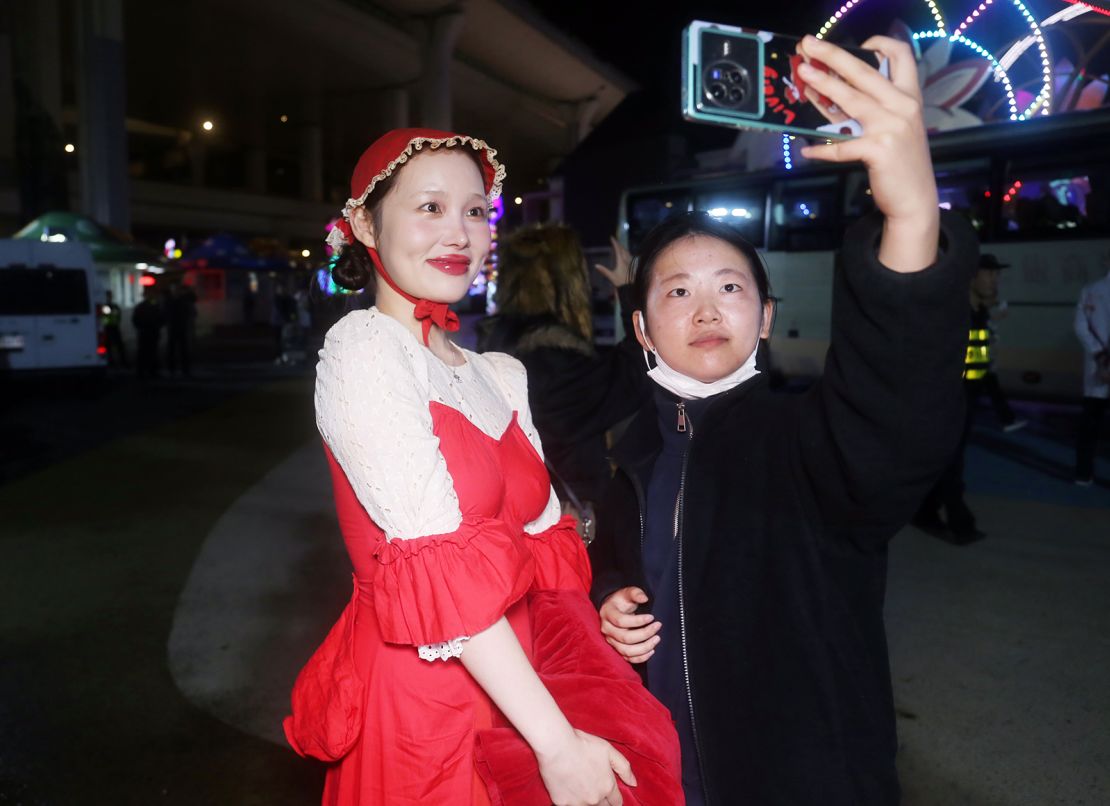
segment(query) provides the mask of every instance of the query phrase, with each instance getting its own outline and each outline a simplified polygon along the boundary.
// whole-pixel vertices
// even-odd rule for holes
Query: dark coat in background
[[[942,215],[942,258],[921,273],[899,274],[882,267],[875,256],[883,220],[871,215],[849,229],[835,271],[831,343],[823,377],[804,395],[772,394],[762,374],[717,397],[693,425],[677,519],[680,624],[663,624],[662,640],[682,642],[698,757],[709,804],[860,806],[897,803],[896,734],[883,614],[888,541],[906,523],[955,448],[963,423],[962,371],[967,331],[966,290],[978,256],[974,233],[960,217]],[[641,555],[645,490],[661,443],[657,405],[653,398],[631,424],[614,452],[619,468],[600,510],[598,538],[591,547],[596,605],[621,586],[645,586]]]
[[[617,346],[602,352],[551,317],[512,317],[497,314],[479,324],[479,352],[493,351],[506,352],[520,360],[527,370],[530,409],[548,461],[559,477],[552,480],[561,499],[566,500],[564,486],[569,486],[580,500],[599,502],[611,475],[604,432],[636,413],[651,392],[641,348],[632,336],[630,286],[620,288],[622,315],[626,336]]]

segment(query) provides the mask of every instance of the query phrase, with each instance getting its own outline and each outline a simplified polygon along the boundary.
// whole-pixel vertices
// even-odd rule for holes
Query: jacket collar
[[[611,459],[622,469],[639,477],[645,484],[654,462],[663,447],[658,422],[659,413],[657,398],[662,398],[676,404],[681,399],[666,390],[659,389],[656,394],[651,395],[635,416],[611,451]],[[767,380],[765,373],[761,373],[734,388],[706,400],[708,404],[701,417],[710,426],[716,415],[736,404],[753,390],[766,386]]]

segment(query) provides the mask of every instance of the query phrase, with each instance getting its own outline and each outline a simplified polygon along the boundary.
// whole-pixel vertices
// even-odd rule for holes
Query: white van
[[[106,366],[106,349],[97,314],[97,305],[101,296],[96,270],[88,248],[83,244],[71,241],[58,243],[29,240],[0,239],[0,371],[20,372],[33,370],[102,372]]]

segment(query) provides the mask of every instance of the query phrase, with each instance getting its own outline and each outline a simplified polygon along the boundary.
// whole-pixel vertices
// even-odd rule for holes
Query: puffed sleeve
[[[530,544],[536,565],[534,588],[543,590],[560,589],[578,589],[588,592],[591,585],[590,566],[585,546],[578,532],[576,519],[562,515],[561,505],[553,487],[549,487],[548,501],[541,515],[523,527],[526,535],[533,540]],[[544,455],[540,438],[534,426],[528,402],[528,380],[525,368],[518,359],[502,353],[486,353],[482,355],[495,366],[495,371],[512,407],[517,413],[518,423],[540,457]]]
[[[532,558],[521,538],[498,519],[462,516],[452,481],[435,434],[429,406],[425,355],[403,327],[376,310],[350,313],[329,332],[319,361],[316,393],[317,425],[330,453],[337,504],[347,543],[358,522],[343,515],[361,507],[384,533],[384,539],[368,540],[365,549],[373,561],[361,556],[354,564],[370,578],[378,623],[385,641],[427,648],[450,644],[454,651],[431,655],[441,657],[459,655],[461,638],[477,634],[492,625],[526,590],[533,577]]]

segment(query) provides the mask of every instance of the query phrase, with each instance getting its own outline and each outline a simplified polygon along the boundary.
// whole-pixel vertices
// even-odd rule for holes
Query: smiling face
[[[732,245],[716,237],[694,233],[675,241],[655,258],[645,302],[646,311],[636,311],[637,337],[644,349],[655,348],[668,366],[687,376],[708,383],[724,378],[742,366],[755,350],[759,338],[770,336],[772,301],[762,302],[748,258]]]
[[[465,296],[468,288],[488,256],[491,240],[488,218],[488,204],[479,167],[470,155],[456,148],[422,152],[410,159],[400,168],[392,185],[382,200],[378,227],[365,207],[358,207],[351,221],[353,233],[367,246],[377,249],[383,264],[396,284],[414,297],[439,302],[453,302]],[[383,284],[378,295],[395,293]]]

